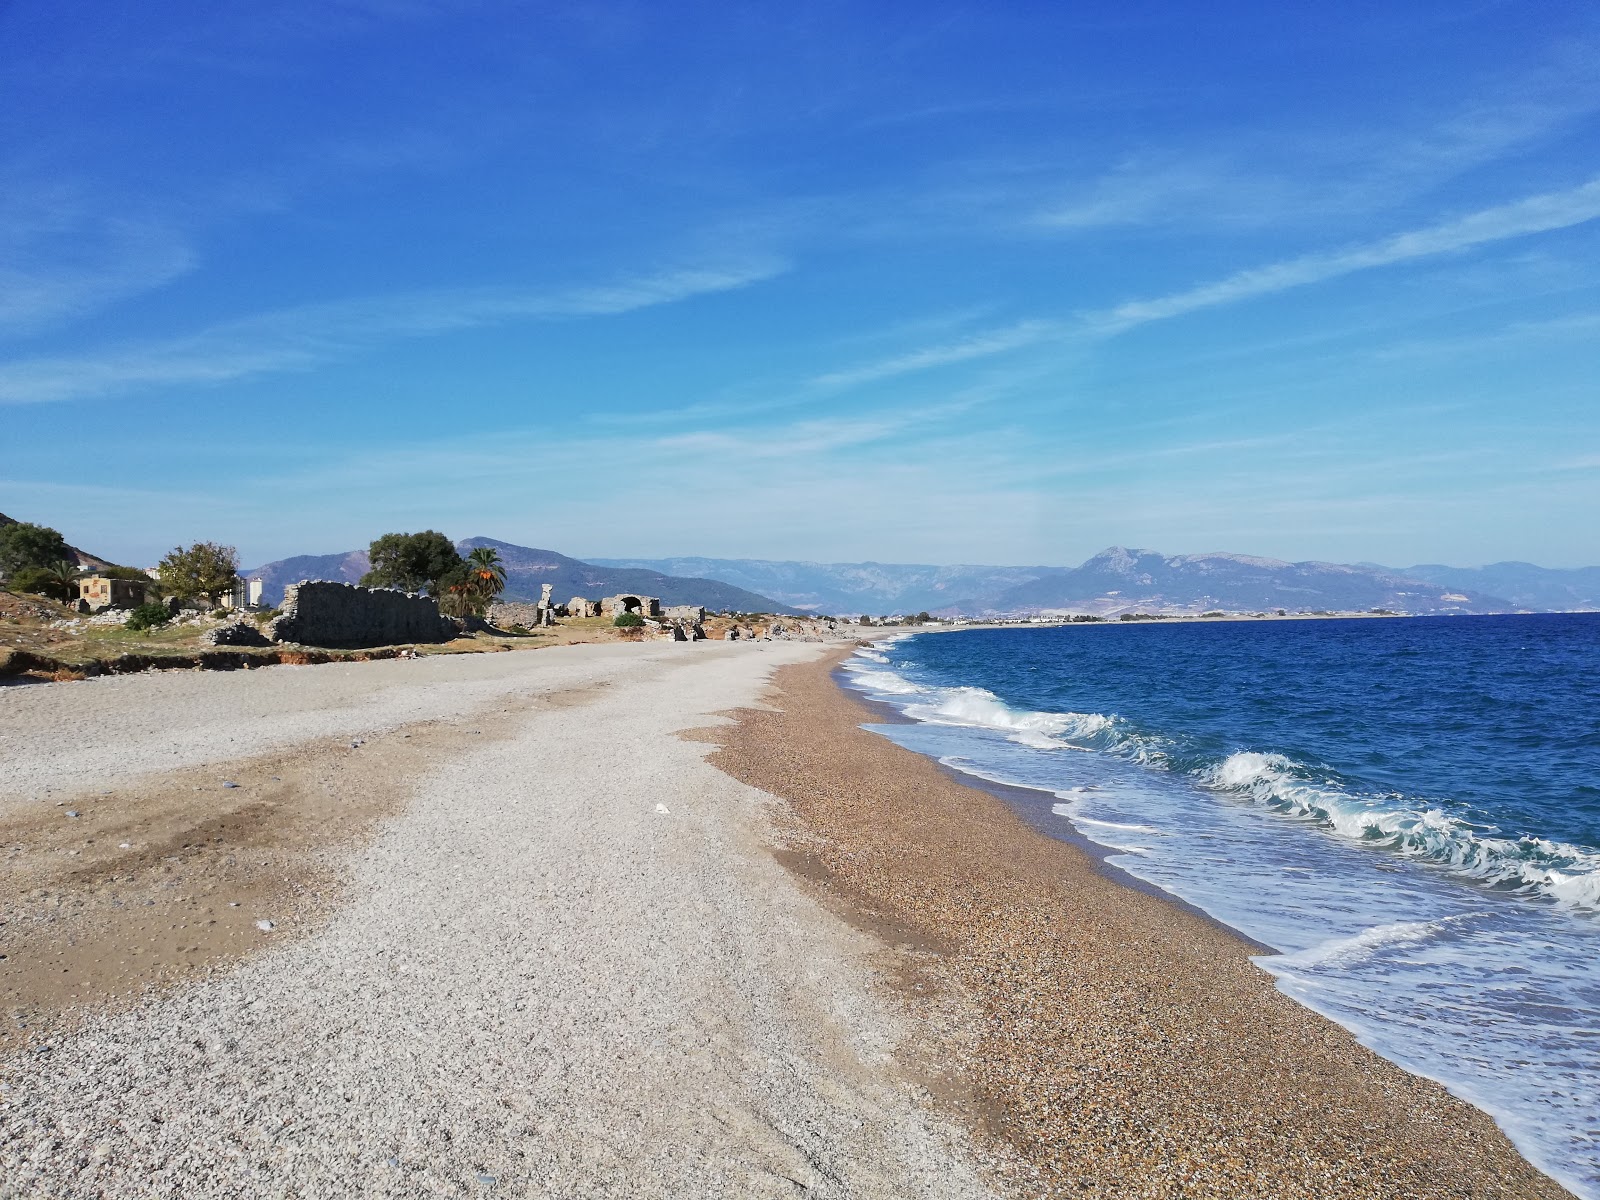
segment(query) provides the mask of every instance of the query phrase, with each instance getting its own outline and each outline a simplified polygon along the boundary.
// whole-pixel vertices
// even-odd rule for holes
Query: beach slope
[[[705,763],[706,745],[678,735],[758,700],[773,667],[817,658],[814,644],[595,645],[528,654],[130,677],[0,690],[6,757],[0,780],[8,880],[1,973],[8,1038],[0,1059],[0,1193],[9,1196],[465,1195],[978,1197],[987,1194],[965,1134],[932,1115],[917,1075],[901,1061],[909,1030],[872,981],[880,946],[815,902],[769,854],[770,799]]]
[[[1035,1194],[1133,1196],[1520,1199],[1569,1195],[1527,1163],[1485,1114],[1361,1047],[1347,1032],[1275,992],[1271,978],[1248,960],[1258,949],[1191,910],[1111,878],[1085,849],[1040,835],[994,794],[967,786],[937,764],[859,727],[885,718],[840,689],[830,671],[843,653],[782,669],[769,708],[743,713],[713,761],[737,778],[789,801],[788,863],[839,911],[901,944],[913,985],[901,990],[931,1053],[971,1086],[962,1106],[991,1140],[1020,1154],[1040,1173]]]

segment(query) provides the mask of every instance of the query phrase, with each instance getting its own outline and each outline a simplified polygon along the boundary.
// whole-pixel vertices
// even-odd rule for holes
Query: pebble
[[[276,926],[274,921],[263,919],[255,922],[255,927],[262,931],[269,932],[274,930]]]
[[[70,818],[77,818],[81,815],[79,811],[75,810],[68,810],[65,815]]]
[[[220,785],[225,789],[234,789],[240,787],[238,783],[231,781],[225,781]]]

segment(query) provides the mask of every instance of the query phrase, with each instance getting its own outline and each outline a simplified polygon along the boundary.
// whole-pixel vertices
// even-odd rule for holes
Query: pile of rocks
[[[222,624],[202,634],[200,640],[205,644],[217,646],[249,646],[262,647],[272,645],[270,641],[255,624],[247,619]]]

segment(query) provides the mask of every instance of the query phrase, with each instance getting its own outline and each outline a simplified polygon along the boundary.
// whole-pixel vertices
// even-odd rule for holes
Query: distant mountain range
[[[1476,568],[1459,568],[1430,564],[1419,565],[1397,570],[1396,574],[1457,589],[1473,590],[1506,598],[1514,609],[1553,611],[1592,611],[1600,608],[1600,568],[1595,566],[1565,569],[1546,568],[1523,562],[1507,561]]]
[[[1124,612],[1284,611],[1366,611],[1376,608],[1421,614],[1600,609],[1600,568],[1552,569],[1511,562],[1482,568],[1417,567],[1398,570],[1374,564],[1298,563],[1227,553],[1167,556],[1151,550],[1111,547],[1076,567],[931,566],[919,564],[833,563],[697,558],[595,560],[604,565],[686,572],[734,583],[802,609],[841,615],[915,613],[975,616],[1065,611],[1112,615]]]
[[[916,613],[972,617],[1067,612],[1114,616],[1124,612],[1286,611],[1297,612],[1386,610],[1419,614],[1600,610],[1600,567],[1554,569],[1510,561],[1474,569],[1427,565],[1396,569],[1376,564],[1297,563],[1230,553],[1167,556],[1151,550],[1110,547],[1076,567],[839,563],[685,557],[662,559],[575,559],[553,552],[477,536],[457,543],[463,554],[478,545],[498,549],[507,568],[507,600],[538,600],[541,583],[551,582],[558,603],[576,595],[595,597],[630,592],[659,596],[666,603],[695,603],[717,610],[830,613],[835,615]],[[284,585],[308,578],[357,582],[369,567],[365,551],[292,557],[242,573],[263,579],[265,600],[278,604]]]
[[[508,572],[504,600],[538,601],[543,583],[553,584],[553,599],[563,604],[575,595],[595,599],[610,595],[632,593],[659,597],[664,604],[698,604],[714,610],[790,613],[797,610],[779,601],[712,578],[685,578],[646,568],[617,568],[584,562],[547,550],[524,547],[480,536],[456,543],[463,555],[479,545],[497,549]],[[304,580],[325,580],[356,583],[371,567],[365,550],[322,555],[295,556],[240,572],[245,577],[262,579],[264,603],[280,604],[285,586]]]
[[[839,615],[911,613],[922,611],[967,611],[1014,587],[1062,569],[1039,566],[1027,567],[862,563],[826,563],[767,560],[738,560],[687,557],[656,560],[599,558],[594,562],[611,567],[647,569],[719,579],[807,611]]]

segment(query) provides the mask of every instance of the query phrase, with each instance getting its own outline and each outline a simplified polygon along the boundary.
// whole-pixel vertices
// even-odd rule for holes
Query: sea
[[[1287,995],[1350,1030],[1368,1048],[1486,1110],[1530,1161],[1585,1200],[1600,1200],[1600,613],[1466,617],[1152,622],[1019,627],[886,636],[845,663],[846,682],[900,716],[867,727],[972,779],[1029,790],[1046,833],[1096,844],[1110,865],[1195,907],[1271,951],[1254,959]]]

